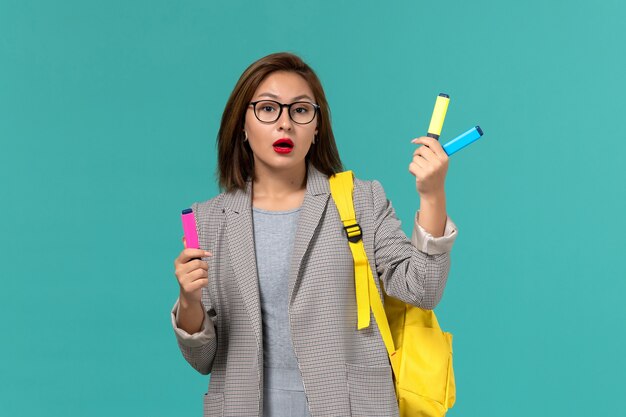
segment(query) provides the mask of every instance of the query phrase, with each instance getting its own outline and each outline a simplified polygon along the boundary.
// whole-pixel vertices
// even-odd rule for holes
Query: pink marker
[[[182,210],[181,215],[186,246],[186,248],[191,248],[198,249],[199,247],[198,237],[195,216],[191,208]]]

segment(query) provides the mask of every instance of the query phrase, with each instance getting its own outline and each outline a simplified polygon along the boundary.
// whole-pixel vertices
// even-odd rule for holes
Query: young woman
[[[202,249],[183,249],[173,264],[181,292],[170,315],[182,356],[201,374],[212,374],[204,402],[204,416],[398,416],[398,409],[388,356],[373,315],[369,327],[358,331],[353,259],[339,215],[330,193],[328,177],[342,170],[330,122],[330,112],[320,81],[310,67],[294,54],[278,53],[261,58],[244,71],[227,102],[218,136],[218,175],[223,193],[207,201],[193,204]],[[456,225],[446,215],[444,181],[449,161],[439,142],[424,136],[413,140],[421,145],[414,153],[408,169],[416,178],[416,189],[421,199],[411,240],[404,234],[379,181],[354,180],[354,205],[367,255],[380,290],[403,301],[427,309],[433,309],[442,297],[450,265],[450,252],[457,235]]]

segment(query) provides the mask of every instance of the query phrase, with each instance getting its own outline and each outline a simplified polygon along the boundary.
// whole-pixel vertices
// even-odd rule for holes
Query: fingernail
[[[205,256],[212,256],[212,254],[210,252],[206,251],[204,252]]]

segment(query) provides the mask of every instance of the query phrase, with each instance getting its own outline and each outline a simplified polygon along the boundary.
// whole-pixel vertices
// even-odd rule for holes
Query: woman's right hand
[[[181,251],[179,255],[175,260],[174,264],[175,268],[175,274],[180,287],[180,294],[181,302],[186,302],[188,305],[201,300],[202,288],[208,285],[208,264],[199,258],[213,255],[209,252],[199,249],[186,248]]]

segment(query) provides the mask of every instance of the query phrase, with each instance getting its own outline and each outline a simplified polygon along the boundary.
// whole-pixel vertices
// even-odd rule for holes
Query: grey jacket
[[[293,344],[312,416],[399,416],[388,356],[373,315],[369,329],[358,330],[354,280],[353,260],[338,212],[330,194],[328,177],[309,165],[306,192],[299,219],[289,277],[289,315]],[[200,246],[214,254],[212,258],[202,258],[209,263],[209,285],[203,289],[202,300],[207,313],[201,331],[191,335],[177,327],[178,299],[172,309],[171,320],[181,352],[189,364],[202,374],[211,374],[208,390],[204,397],[204,416],[261,416],[263,396],[263,351],[261,313],[254,243],[251,204],[251,181],[245,191],[223,193],[210,200],[191,205],[197,219]],[[448,216],[444,236],[435,238],[418,225],[416,213],[412,240],[407,239],[379,181],[363,181],[355,178],[353,195],[357,220],[362,228],[364,245],[373,272],[389,295],[425,309],[433,309],[441,299],[450,267],[450,252],[457,235],[456,226]]]

